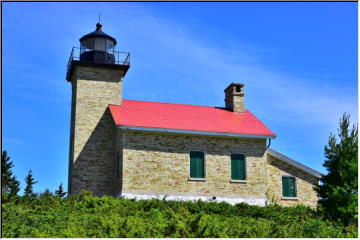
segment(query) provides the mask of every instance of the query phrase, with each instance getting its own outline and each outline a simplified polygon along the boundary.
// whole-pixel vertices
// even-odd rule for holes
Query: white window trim
[[[232,152],[231,154],[230,152],[230,182],[233,183],[247,183],[247,162],[246,155],[243,153]],[[231,164],[232,160],[231,162],[231,155],[233,154],[237,154],[244,155],[245,167],[245,178],[244,180],[232,179],[231,177],[232,173]]]
[[[206,152],[203,150],[189,150],[188,153],[188,160],[189,158],[188,162],[189,170],[188,175],[189,173],[188,181],[196,181],[205,182],[206,180]],[[190,161],[191,160],[190,155],[191,152],[202,152],[204,155],[204,178],[196,178],[190,177],[191,170],[191,166]]]
[[[188,180],[190,181],[194,181],[205,182],[206,180],[206,178],[193,178],[189,177]]]
[[[284,200],[298,200],[298,198],[296,197],[283,197],[283,195],[281,199]]]
[[[230,182],[231,183],[246,183],[249,181],[245,180],[235,180],[231,179]]]
[[[289,175],[281,175],[281,199],[286,200],[298,200],[297,182],[297,180],[295,176]],[[296,197],[293,197],[283,196],[283,181],[282,183],[283,177],[290,177],[294,178],[295,191]]]

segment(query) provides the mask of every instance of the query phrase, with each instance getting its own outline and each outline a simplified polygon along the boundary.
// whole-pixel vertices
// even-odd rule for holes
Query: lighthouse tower
[[[125,52],[119,52],[115,50],[117,40],[102,31],[102,25],[97,22],[95,31],[85,35],[80,38],[80,47],[74,47],[71,52],[70,58],[67,67],[67,73],[66,77],[67,81],[71,83],[72,89],[71,118],[68,185],[68,194],[74,194],[78,193],[83,189],[91,191],[96,195],[115,195],[114,189],[115,179],[115,166],[116,156],[114,142],[115,125],[114,124],[108,108],[109,103],[119,105],[122,103],[122,82],[124,77],[130,66],[130,54]]]

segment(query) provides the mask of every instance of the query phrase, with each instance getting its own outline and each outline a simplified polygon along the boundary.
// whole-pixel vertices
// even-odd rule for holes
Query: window
[[[240,92],[240,86],[236,86],[236,92]]]
[[[293,177],[287,176],[283,176],[282,179],[282,192],[283,197],[296,197],[296,185],[295,178]]]
[[[190,178],[205,178],[204,161],[204,152],[192,151],[190,153]]]
[[[231,154],[231,180],[246,180],[246,172],[245,159],[245,155],[241,154]]]

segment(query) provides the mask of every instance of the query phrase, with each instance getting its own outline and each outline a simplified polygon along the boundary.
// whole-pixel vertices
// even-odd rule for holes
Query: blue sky
[[[100,11],[102,16],[103,30],[117,39],[117,50],[131,51],[131,67],[123,82],[123,97],[129,99],[215,106],[224,106],[224,89],[230,82],[241,82],[245,84],[245,106],[278,135],[270,146],[284,154],[323,173],[324,147],[331,132],[336,132],[339,119],[344,112],[350,113],[352,122],[357,122],[357,46],[357,3],[136,3],[3,3],[2,30],[3,46],[2,97],[3,105],[2,146],[8,153],[15,164],[14,171],[21,183],[22,191],[25,185],[23,180],[29,169],[33,170],[34,178],[40,182],[35,185],[35,191],[55,190],[61,181],[67,187],[71,88],[65,77],[65,69],[72,46],[79,46],[79,37],[94,30]]]

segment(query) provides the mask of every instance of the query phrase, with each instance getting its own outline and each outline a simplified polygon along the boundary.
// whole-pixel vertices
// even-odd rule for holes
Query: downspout
[[[266,148],[269,148],[271,144],[271,138],[268,138],[268,144]]]
[[[270,198],[269,191],[270,191],[269,180],[268,166],[269,164],[268,156],[267,151],[268,153],[267,149],[270,147],[271,143],[271,138],[267,138],[268,142],[265,153],[264,154],[266,157],[266,182],[267,188],[265,193],[266,199],[266,205],[272,201]]]

